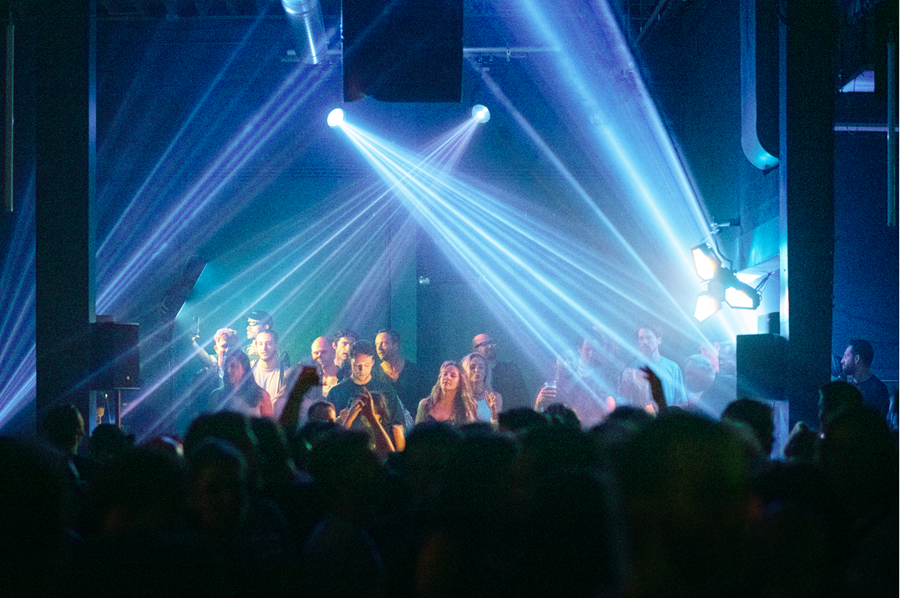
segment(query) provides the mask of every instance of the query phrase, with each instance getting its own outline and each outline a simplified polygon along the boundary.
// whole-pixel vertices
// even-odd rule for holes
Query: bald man
[[[335,362],[335,352],[332,342],[328,337],[320,336],[311,343],[311,355],[318,377],[318,384],[310,386],[303,395],[297,416],[297,425],[302,427],[308,420],[308,412],[311,406],[317,403],[325,401],[330,391],[338,382],[337,374],[339,369]],[[290,435],[297,430],[287,431]]]
[[[474,336],[472,343],[472,352],[482,355],[490,368],[492,375],[492,383],[494,390],[502,396],[504,411],[517,407],[533,408],[532,400],[528,392],[521,372],[516,364],[511,362],[502,362],[497,360],[496,347],[495,341],[486,332]]]
[[[337,384],[338,380],[337,374],[339,369],[335,363],[335,352],[332,341],[323,335],[314,340],[311,346],[311,355],[318,371],[321,386],[322,398],[327,397],[328,393],[333,386]]]

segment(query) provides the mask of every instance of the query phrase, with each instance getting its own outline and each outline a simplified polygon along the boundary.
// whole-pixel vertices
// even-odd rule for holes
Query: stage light
[[[725,288],[725,302],[732,308],[753,310],[760,306],[760,293],[756,289],[749,285],[741,282],[736,279],[730,285]]]
[[[476,104],[472,109],[472,116],[477,122],[482,123],[487,123],[490,119],[490,113],[489,109],[485,106],[481,104]]]
[[[733,308],[739,309],[754,310],[759,307],[761,299],[760,290],[740,280],[736,274],[730,269],[722,266],[721,261],[708,244],[702,244],[691,249],[697,275],[708,283],[706,291],[702,292],[698,298],[694,317],[701,322],[720,309],[722,301]],[[711,311],[713,303],[715,302],[715,310]]]
[[[703,291],[698,295],[695,306],[694,317],[701,323],[716,313],[721,310],[721,302],[709,291]]]
[[[701,244],[691,249],[696,273],[704,282],[713,279],[721,267],[721,261],[708,244]]]
[[[331,127],[336,127],[340,126],[343,122],[344,118],[344,114],[343,109],[337,108],[332,110],[329,114],[327,118],[327,124]]]

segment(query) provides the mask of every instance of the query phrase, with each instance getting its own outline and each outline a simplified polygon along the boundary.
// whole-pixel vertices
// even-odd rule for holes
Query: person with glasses
[[[533,408],[532,400],[527,390],[522,373],[515,363],[499,361],[496,354],[497,345],[490,335],[482,333],[474,337],[472,343],[472,353],[480,354],[486,361],[491,371],[491,377],[494,391],[503,396],[503,409],[509,409],[520,407]]]

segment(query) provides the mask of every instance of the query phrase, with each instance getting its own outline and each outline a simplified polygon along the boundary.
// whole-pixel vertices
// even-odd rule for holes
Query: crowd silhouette
[[[584,431],[574,411],[557,403],[540,412],[518,406],[499,413],[493,421],[458,422],[424,419],[409,431],[404,450],[382,454],[373,449],[367,431],[344,428],[327,404],[317,406],[308,422],[298,429],[271,419],[226,410],[197,416],[182,439],[167,435],[139,445],[113,425],[98,426],[89,441],[90,456],[78,456],[85,424],[71,404],[55,408],[44,421],[45,443],[0,436],[0,596],[253,596],[366,597],[535,596],[628,597],[659,596],[896,596],[898,589],[898,444],[882,417],[827,385],[821,429],[797,429],[786,458],[769,460],[772,443],[771,413],[767,405],[744,398],[727,406],[721,420],[668,405],[649,371],[658,413],[631,406],[617,407],[602,423]],[[296,402],[317,381],[311,371],[300,376],[287,401]]]

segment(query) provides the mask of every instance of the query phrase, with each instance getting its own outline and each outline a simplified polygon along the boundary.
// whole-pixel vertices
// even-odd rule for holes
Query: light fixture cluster
[[[695,307],[694,317],[701,322],[705,320],[721,310],[723,302],[733,308],[754,310],[759,307],[761,297],[758,289],[739,280],[731,269],[724,267],[720,259],[708,244],[702,244],[692,248],[692,256],[697,274],[707,285],[707,289],[698,295]]]

